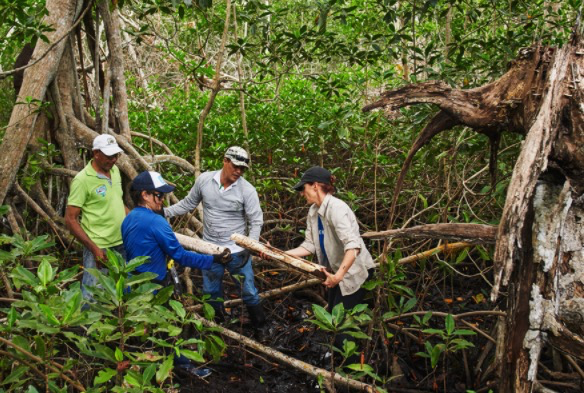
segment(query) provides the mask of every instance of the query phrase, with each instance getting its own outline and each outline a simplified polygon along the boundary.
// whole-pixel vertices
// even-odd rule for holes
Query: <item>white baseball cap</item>
[[[238,146],[232,146],[225,153],[224,157],[229,159],[234,165],[249,168],[249,156],[247,152],[242,148]]]
[[[118,153],[123,152],[123,151],[118,145],[115,139],[112,135],[103,134],[96,137],[93,142],[93,150],[99,150],[107,156],[111,156]]]

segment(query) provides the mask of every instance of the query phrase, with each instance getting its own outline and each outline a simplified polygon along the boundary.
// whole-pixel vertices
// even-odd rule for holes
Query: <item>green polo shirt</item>
[[[108,248],[122,244],[121,225],[125,217],[125,209],[122,197],[123,195],[121,176],[118,168],[114,165],[110,172],[111,180],[103,175],[97,173],[93,167],[91,160],[88,165],[76,175],[72,182],[68,201],[68,205],[81,208],[81,227],[92,241],[100,248]]]

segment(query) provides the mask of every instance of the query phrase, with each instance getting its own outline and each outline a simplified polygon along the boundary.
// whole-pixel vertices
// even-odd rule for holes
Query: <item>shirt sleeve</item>
[[[354,213],[348,206],[344,206],[344,208],[336,209],[331,213],[329,218],[332,225],[337,236],[344,246],[344,251],[352,249],[361,249],[361,237],[358,229],[358,225],[352,225],[356,223],[356,218]],[[357,231],[354,229],[357,228]]]
[[[175,204],[167,208],[164,208],[165,217],[169,218],[172,217],[186,214],[194,210],[199,204],[202,198],[201,189],[201,184],[198,178],[187,196],[182,200]]]
[[[70,191],[68,199],[67,205],[78,207],[80,208],[84,206],[87,196],[86,190],[82,182],[79,178],[75,177],[71,183]]]
[[[250,185],[249,189],[244,194],[244,202],[245,214],[248,222],[249,230],[248,236],[254,240],[259,241],[262,225],[263,227],[263,213],[261,209],[259,198],[257,192],[254,187]]]
[[[183,266],[202,269],[208,269],[213,262],[213,257],[209,255],[204,255],[189,251],[187,251],[181,246],[167,221],[159,215],[153,222],[153,226],[157,229],[153,232],[157,242],[165,254]]]
[[[307,222],[305,234],[305,238],[304,242],[299,246],[309,251],[312,255],[316,252],[316,248],[314,243],[312,227],[310,220],[310,216],[307,216]]]

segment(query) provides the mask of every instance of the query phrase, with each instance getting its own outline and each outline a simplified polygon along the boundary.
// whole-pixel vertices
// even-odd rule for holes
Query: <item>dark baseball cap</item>
[[[296,184],[293,188],[299,192],[303,190],[305,184],[312,183],[316,182],[326,184],[331,184],[331,172],[319,166],[314,166],[306,171],[302,176],[300,182]]]
[[[162,177],[158,172],[150,171],[144,171],[137,175],[134,179],[131,186],[131,189],[137,191],[155,191],[163,193],[168,193],[174,191],[175,186],[168,184]]]

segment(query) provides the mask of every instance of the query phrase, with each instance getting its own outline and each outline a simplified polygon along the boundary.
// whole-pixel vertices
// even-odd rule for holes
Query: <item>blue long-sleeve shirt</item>
[[[206,269],[210,268],[213,262],[213,257],[209,255],[204,255],[193,252],[187,251],[180,245],[167,221],[160,215],[144,207],[136,207],[125,217],[121,228],[123,241],[128,261],[139,256],[150,256],[150,261],[138,267],[136,271],[157,273],[159,280],[163,280],[167,275],[166,259],[167,255],[181,265],[193,268]]]

